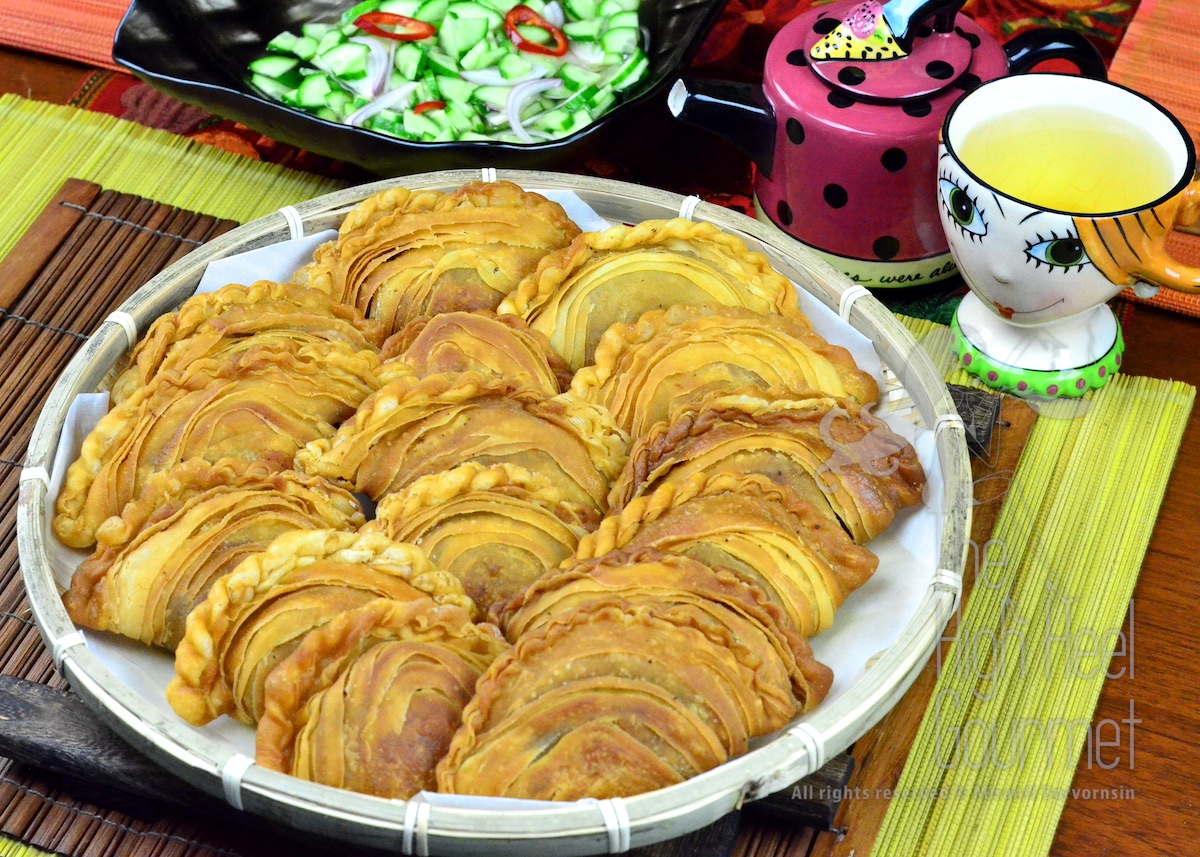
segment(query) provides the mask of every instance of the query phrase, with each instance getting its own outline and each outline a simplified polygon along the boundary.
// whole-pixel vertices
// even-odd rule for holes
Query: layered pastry
[[[593,355],[602,335],[612,324],[634,322],[647,311],[682,304],[710,303],[744,307],[760,314],[780,313],[805,326],[794,286],[772,268],[764,255],[749,251],[741,240],[708,224],[676,219],[644,222],[633,226],[615,226],[603,232],[581,234],[569,247],[548,255],[500,306],[498,312],[519,315],[549,338],[551,346],[564,357],[573,372],[593,362]]]
[[[264,710],[256,731],[256,763],[317,783],[388,798],[407,799],[421,790],[435,788],[434,768],[447,750],[480,675],[508,646],[494,626],[474,624],[469,613],[458,606],[420,599],[406,602],[379,599],[344,613],[306,635],[298,647],[270,673],[265,686]]]
[[[534,272],[542,256],[568,245],[579,232],[560,205],[509,182],[472,182],[448,194],[390,189],[363,201],[347,218],[336,240],[319,248],[312,263],[299,271],[293,281],[326,293],[383,323],[392,333],[418,317],[456,311],[494,310],[525,276]]]
[[[152,475],[138,498],[98,527],[96,552],[79,566],[63,599],[69,615],[76,625],[116,633],[148,644],[174,650],[182,638],[188,613],[205,599],[213,583],[251,555],[261,551],[278,536],[295,530],[320,529],[356,530],[364,524],[363,512],[354,497],[326,480],[289,471],[273,471],[267,463],[226,460],[213,464],[194,458],[165,472]]]
[[[401,601],[426,600],[455,605],[474,615],[474,606],[454,577],[433,567],[417,547],[394,542],[379,533],[358,534],[327,530],[292,531],[275,539],[263,552],[251,556],[212,586],[206,599],[188,616],[184,638],[176,650],[175,676],[167,687],[167,699],[176,713],[193,725],[202,725],[225,713],[252,725],[263,715],[265,679],[274,667],[295,650],[306,634],[346,612],[380,597]]]

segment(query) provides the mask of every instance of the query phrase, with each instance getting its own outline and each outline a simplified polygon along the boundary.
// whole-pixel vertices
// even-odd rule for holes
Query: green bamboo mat
[[[37,848],[6,837],[0,836],[0,857],[51,857],[50,853],[41,850]]]
[[[90,180],[108,189],[142,196],[156,201],[244,223],[286,206],[342,187],[336,181],[249,159],[169,133],[101,114],[6,95],[0,98],[0,138],[5,141],[0,160],[0,187],[7,188],[5,204],[0,210],[0,259],[5,256],[67,177]]]
[[[1082,752],[1090,744],[1092,718],[1194,400],[1196,389],[1178,382],[1120,375],[1087,398],[1043,410],[1030,436],[952,646],[943,662],[934,693],[873,849],[872,857],[957,857],[964,854],[1002,854],[1011,857],[1039,857],[1048,853]],[[948,331],[927,321],[903,320],[954,382],[968,380],[948,355]],[[1128,734],[1103,739],[1121,741],[1119,753],[1128,751]]]

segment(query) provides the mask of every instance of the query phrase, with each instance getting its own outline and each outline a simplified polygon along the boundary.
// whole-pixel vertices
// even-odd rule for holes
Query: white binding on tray
[[[61,670],[63,662],[69,650],[81,645],[86,645],[85,637],[78,631],[74,631],[50,642],[51,657],[56,669]]]
[[[104,322],[111,322],[117,324],[122,327],[126,335],[128,347],[132,348],[138,342],[139,336],[138,328],[136,320],[131,314],[119,310],[111,313],[104,319]]]
[[[425,857],[429,854],[428,841],[428,824],[432,804],[415,796],[406,803],[401,846],[402,853],[419,857]]]
[[[242,781],[245,774],[255,763],[253,759],[241,753],[235,753],[228,758],[221,768],[220,776],[226,802],[239,811],[243,809],[241,793]]]
[[[795,737],[805,745],[814,771],[820,769],[825,763],[824,739],[810,724],[802,722],[790,728],[788,734]]]
[[[481,171],[481,180],[486,183],[489,183],[497,181],[497,172],[495,167],[484,167]]]
[[[869,296],[870,292],[866,287],[859,285],[854,285],[844,291],[841,295],[839,302],[838,316],[844,321],[849,323],[849,317],[853,307],[854,302],[865,296]]]
[[[303,221],[298,211],[295,207],[289,205],[281,208],[277,211],[286,219],[289,229],[289,235],[292,240],[303,238],[305,235],[305,230]]]
[[[679,213],[679,217],[690,221],[693,220],[696,208],[703,200],[698,196],[693,195],[684,198],[680,206]]]
[[[51,483],[50,475],[44,467],[37,466],[23,468],[19,477],[19,484],[31,481],[36,481],[40,482],[48,489]]]
[[[957,427],[965,430],[965,423],[959,414],[954,413],[952,414],[943,414],[938,416],[932,429],[936,434],[940,434],[943,429]]]
[[[630,820],[627,808],[621,798],[616,797],[597,801],[608,835],[608,847],[609,853],[623,853],[629,851],[631,842],[630,827]]]

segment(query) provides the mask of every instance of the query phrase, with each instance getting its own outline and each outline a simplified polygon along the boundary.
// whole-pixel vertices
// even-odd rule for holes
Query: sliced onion
[[[384,93],[345,118],[344,123],[348,125],[359,127],[370,117],[385,109],[390,109],[411,98],[418,85],[418,82],[410,82]]]
[[[505,111],[511,128],[518,138],[525,143],[532,143],[536,140],[524,127],[520,114],[527,102],[535,95],[562,85],[562,81],[556,78],[535,80],[516,85],[510,90],[506,104]]]
[[[463,79],[475,84],[489,86],[514,86],[519,84],[544,78],[548,71],[547,67],[540,65],[535,65],[532,71],[522,76],[515,78],[505,78],[496,66],[478,70],[463,70],[458,73]]]
[[[573,42],[565,57],[568,62],[592,70],[599,69],[605,65],[605,52],[599,44],[594,42]]]
[[[553,26],[557,28],[561,28],[566,20],[564,11],[561,5],[555,0],[551,0],[551,2],[547,3],[542,12],[542,17]]]
[[[369,37],[352,37],[348,41],[364,45],[370,50],[367,60],[367,74],[364,80],[350,84],[365,97],[374,98],[380,95],[386,85],[392,66],[394,50],[394,42],[390,45],[384,45],[380,39]]]

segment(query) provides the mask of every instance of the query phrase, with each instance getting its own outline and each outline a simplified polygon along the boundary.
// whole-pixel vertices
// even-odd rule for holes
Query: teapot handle
[[[1009,72],[1014,74],[1026,72],[1042,62],[1051,59],[1064,59],[1074,64],[1082,75],[1100,80],[1107,80],[1107,68],[1095,46],[1085,37],[1076,31],[1063,29],[1035,29],[1017,36],[1002,46],[1008,58]]]

